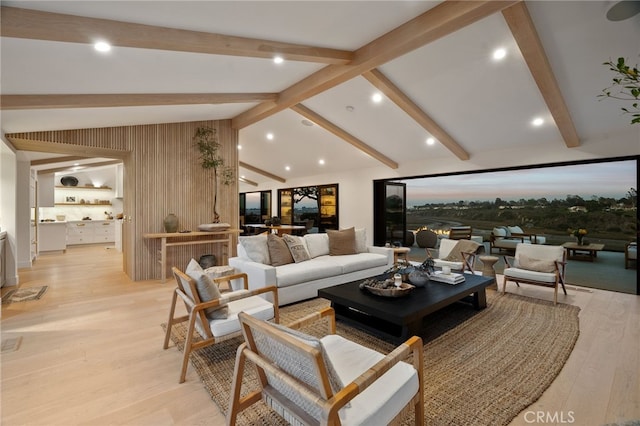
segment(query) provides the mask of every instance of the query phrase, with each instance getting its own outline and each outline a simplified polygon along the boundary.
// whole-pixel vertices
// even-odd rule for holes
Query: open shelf
[[[61,189],[67,189],[88,190],[113,190],[113,188],[109,187],[103,187],[83,186],[57,186],[54,188]]]
[[[113,204],[111,203],[64,203],[55,203],[56,206],[60,205],[60,206],[64,205],[69,206],[73,205],[74,206],[110,206]]]

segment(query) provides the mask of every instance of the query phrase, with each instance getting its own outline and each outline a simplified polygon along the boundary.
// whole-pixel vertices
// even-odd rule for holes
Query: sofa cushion
[[[507,236],[507,230],[503,227],[494,227],[492,231],[493,236],[499,238],[503,238]]]
[[[341,230],[326,230],[329,238],[329,254],[333,256],[356,254],[356,246],[355,229],[353,227]]]
[[[508,231],[512,234],[520,234],[524,233],[524,232],[521,227],[517,226],[507,226]]]
[[[290,252],[295,263],[298,263],[306,261],[310,259],[310,257],[306,247],[304,239],[301,237],[286,234],[282,237],[288,247]]]
[[[278,236],[270,233],[267,237],[267,244],[272,266],[278,266],[287,264],[295,262],[288,247],[286,243],[282,238]]]
[[[304,238],[309,255],[312,259],[320,256],[329,254],[329,241],[327,233],[311,233],[304,235]]]
[[[263,320],[269,320],[274,318],[274,309],[272,304],[259,296],[252,296],[232,301],[227,304],[228,308],[228,315],[226,319],[210,319],[209,326],[214,337],[219,337],[240,331],[240,324],[237,317],[239,312],[244,312],[257,318]],[[227,293],[221,298],[224,300],[229,297],[249,291],[247,290],[239,290],[231,293]]]
[[[326,256],[327,262],[322,259],[326,257],[320,257],[306,262],[283,265],[276,268],[276,281],[279,288],[298,284],[320,279],[337,276],[342,273],[342,266],[333,261],[329,261],[329,256]]]
[[[321,257],[317,260],[325,260],[334,264],[341,266],[343,275],[344,274],[385,265],[387,264],[387,257],[383,255],[372,253],[359,253],[352,255],[332,256],[324,258]]]
[[[267,235],[261,235],[243,237],[239,237],[239,241],[248,256],[252,261],[268,265],[271,264],[267,242]]]

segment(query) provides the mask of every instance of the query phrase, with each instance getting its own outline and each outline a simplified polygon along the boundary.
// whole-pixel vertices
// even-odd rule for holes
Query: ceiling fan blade
[[[621,21],[632,17],[640,12],[640,1],[634,0],[625,0],[617,3],[611,7],[608,11],[606,15],[607,19],[611,21]]]

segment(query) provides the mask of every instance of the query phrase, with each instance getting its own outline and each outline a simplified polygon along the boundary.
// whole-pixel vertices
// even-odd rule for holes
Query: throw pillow
[[[461,252],[470,253],[474,253],[479,249],[480,244],[474,241],[468,240],[458,240],[456,244],[451,251],[443,260],[455,262],[463,262],[464,259]]]
[[[303,239],[304,238],[306,245],[310,258],[314,258],[323,255],[329,255],[329,244],[328,237],[326,233],[310,233],[304,235]]]
[[[329,239],[329,255],[342,255],[357,254],[356,247],[355,231],[353,227],[337,231],[335,230],[328,230],[327,232]]]
[[[245,250],[247,255],[251,260],[255,262],[270,265],[271,261],[269,254],[267,243],[267,235],[262,235],[246,237],[240,237],[239,239],[240,243]]]
[[[306,248],[303,238],[286,234],[281,238],[285,241],[295,263],[299,263],[310,259],[310,256]]]
[[[217,286],[206,274],[202,274],[196,281],[196,287],[199,297],[202,302],[206,302],[220,298],[221,294]],[[228,315],[228,306],[219,307],[213,307],[205,309],[205,314],[207,318],[211,320],[218,319],[226,319]]]
[[[271,266],[279,266],[289,264],[294,262],[294,260],[285,241],[280,237],[270,233],[267,237],[267,242],[269,254],[271,261]]]
[[[202,275],[204,274],[204,270],[196,260],[192,258],[188,264],[185,270],[185,274],[187,275],[195,281]]]
[[[366,239],[366,231],[363,227],[359,229],[355,229],[356,251],[358,253],[363,253],[367,252]]]
[[[518,258],[518,267],[529,270],[540,272],[550,273],[554,273],[556,270],[555,262],[552,260],[546,260],[538,259],[527,256],[521,253]]]

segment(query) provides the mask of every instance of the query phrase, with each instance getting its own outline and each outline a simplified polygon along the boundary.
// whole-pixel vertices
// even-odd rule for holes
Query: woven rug
[[[493,291],[487,291],[488,308],[478,312],[464,303],[455,304],[425,318],[423,337],[424,341],[425,423],[431,425],[506,425],[524,409],[536,401],[553,381],[568,358],[579,335],[578,307],[552,303],[511,294],[501,295]],[[191,364],[199,375],[205,387],[222,412],[226,414],[237,346],[243,341],[238,337],[195,351],[191,356]],[[337,320],[337,334],[386,354],[394,348],[393,344]],[[286,422],[260,402],[240,413],[238,424],[249,425],[280,425]],[[326,299],[314,299],[281,308],[281,323],[285,323],[330,305]],[[245,370],[242,394],[258,387],[253,368]],[[173,329],[172,338],[177,347],[182,351],[185,331],[183,324],[179,324]],[[326,326],[320,324],[305,331],[311,334],[319,334],[319,329],[326,330]],[[411,424],[409,416],[404,422]]]
[[[37,287],[31,287],[21,288],[14,290],[9,291],[2,299],[2,304],[9,304],[15,302],[21,302],[34,300],[38,300],[44,295],[48,288],[48,286],[39,286]]]

